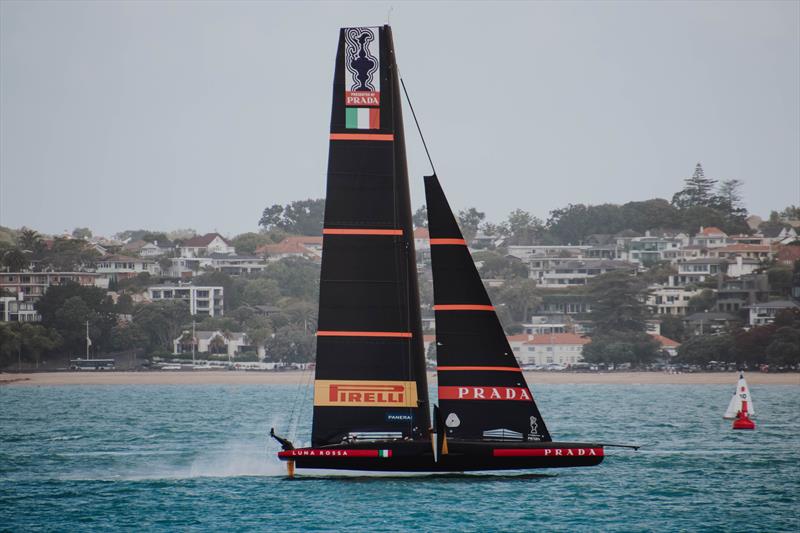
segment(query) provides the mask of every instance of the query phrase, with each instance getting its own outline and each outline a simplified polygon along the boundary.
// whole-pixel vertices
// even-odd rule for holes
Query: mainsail
[[[427,438],[430,421],[418,295],[417,276],[399,86],[391,32],[388,26],[341,29],[334,78],[318,325],[312,446],[338,443],[349,438]]]
[[[723,417],[726,419],[735,419],[740,411],[750,417],[756,416],[748,386],[742,372],[740,372],[739,379],[735,390]]]
[[[437,178],[434,174],[425,178],[425,185],[433,271],[439,405],[444,418],[448,438],[499,440],[548,441],[552,440],[510,346],[468,250],[464,239]]]

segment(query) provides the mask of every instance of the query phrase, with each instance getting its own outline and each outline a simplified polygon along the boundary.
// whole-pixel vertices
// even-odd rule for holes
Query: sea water
[[[606,460],[598,467],[491,474],[416,475],[300,475],[294,480],[285,479],[285,465],[274,457],[279,448],[266,437],[271,426],[302,444],[310,436],[311,392],[303,378],[295,385],[239,386],[235,385],[0,387],[0,531],[378,531],[382,530],[465,531],[800,531],[800,386],[753,386],[758,418],[756,432],[731,431],[731,422],[721,418],[734,386],[674,385],[538,385],[533,393],[555,439],[642,444],[640,452],[608,448]]]

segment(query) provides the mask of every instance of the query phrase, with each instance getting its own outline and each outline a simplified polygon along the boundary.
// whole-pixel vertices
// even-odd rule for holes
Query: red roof
[[[726,235],[721,229],[711,226],[713,227],[707,227],[702,229],[701,234],[706,236],[713,235]]]
[[[228,241],[218,233],[209,233],[202,236],[196,236],[186,241],[181,245],[184,247],[207,247],[215,238],[219,238],[228,245],[230,246],[230,242]]]
[[[418,227],[413,230],[413,235],[415,239],[419,238],[424,239],[428,239],[430,235],[428,229],[424,227]]]
[[[423,335],[423,339],[424,343],[433,342],[435,341],[435,335]]]
[[[591,342],[589,338],[583,337],[573,333],[555,333],[551,334],[546,334],[534,335],[532,339],[525,342],[524,344],[533,345],[584,345]]]
[[[662,347],[667,348],[676,348],[681,345],[678,342],[658,334],[653,334],[654,339],[658,341]]]
[[[507,336],[507,338],[508,342],[523,342],[528,340],[530,335],[526,334],[516,334],[518,335],[513,335]]]

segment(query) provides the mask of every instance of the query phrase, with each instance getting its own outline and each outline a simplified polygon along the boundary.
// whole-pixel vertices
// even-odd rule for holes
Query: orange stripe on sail
[[[339,337],[377,337],[400,338],[412,338],[412,332],[392,332],[370,331],[318,331],[316,336]]]
[[[403,236],[403,230],[397,229],[351,229],[329,228],[323,228],[323,235],[373,235],[377,236],[380,235]]]
[[[345,133],[330,133],[330,140],[355,141],[365,140],[366,141],[394,141],[394,134],[367,134]]]
[[[494,306],[490,305],[464,304],[444,304],[442,305],[434,305],[433,308],[434,311],[493,311],[495,310]]]
[[[466,241],[464,239],[448,238],[430,238],[430,245],[466,245]]]
[[[515,367],[485,366],[438,366],[436,371],[499,371],[518,372],[522,372],[521,368]]]

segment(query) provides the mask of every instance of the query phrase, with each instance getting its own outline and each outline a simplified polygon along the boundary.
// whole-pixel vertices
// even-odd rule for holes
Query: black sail
[[[347,28],[341,29],[334,78],[318,325],[312,446],[338,443],[347,438],[378,438],[382,436],[425,439],[430,422],[410,202],[398,77],[390,28]]]
[[[433,274],[439,404],[449,438],[503,440],[546,441],[552,440],[491,303],[436,175],[425,177],[426,200],[429,226]]]

